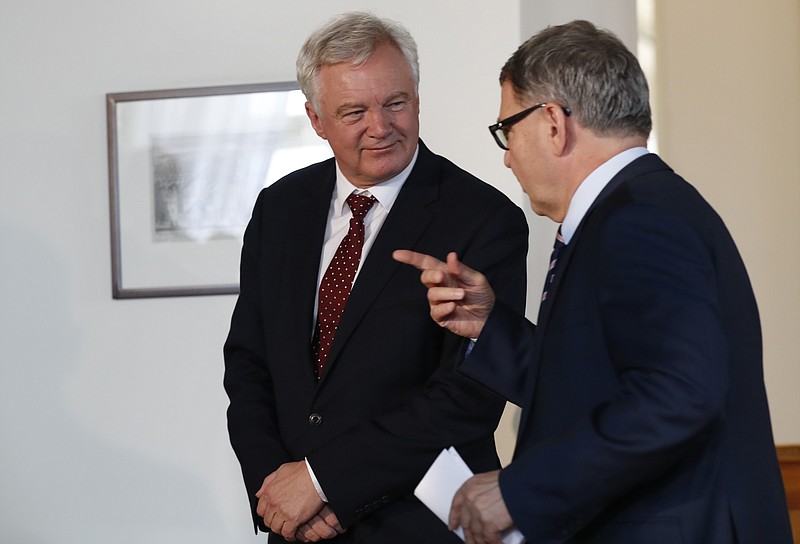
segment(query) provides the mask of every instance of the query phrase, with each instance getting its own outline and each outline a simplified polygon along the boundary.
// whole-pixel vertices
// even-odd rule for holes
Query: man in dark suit
[[[690,185],[645,147],[651,126],[647,84],[636,59],[615,36],[583,20],[544,30],[523,44],[501,70],[501,121],[490,128],[536,212],[561,224],[536,326],[494,296],[488,279],[449,254],[446,262],[407,251],[396,252],[397,259],[422,269],[434,320],[458,334],[476,339],[461,368],[523,408],[515,455],[508,468],[474,476],[455,494],[450,515],[451,526],[463,526],[467,542],[498,542],[498,533],[515,525],[531,543],[686,544],[790,544],[791,536],[783,488],[775,453],[762,374],[760,323],[755,300],[742,260],[722,220]]]
[[[454,369],[467,342],[433,323],[427,315],[426,291],[413,269],[396,263],[390,255],[395,247],[410,247],[442,257],[454,246],[473,267],[480,268],[499,286],[497,296],[517,311],[524,309],[527,226],[522,211],[501,193],[431,151],[419,139],[418,61],[414,41],[401,26],[358,12],[335,19],[308,38],[298,58],[298,79],[307,98],[306,110],[316,132],[330,143],[335,158],[292,173],[261,192],[245,235],[241,261],[240,293],[225,346],[225,387],[230,399],[228,414],[230,438],[242,468],[255,523],[262,530],[270,530],[269,542],[334,538],[336,542],[362,543],[460,542],[445,525],[413,497],[413,489],[441,449],[454,445],[475,471],[499,468],[493,434],[505,404],[502,398]],[[339,259],[354,248],[359,247],[355,257]],[[332,316],[337,305],[345,304],[343,313]]]

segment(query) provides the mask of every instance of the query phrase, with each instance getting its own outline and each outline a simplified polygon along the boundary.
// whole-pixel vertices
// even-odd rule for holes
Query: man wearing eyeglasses
[[[791,544],[791,537],[785,498],[774,447],[762,374],[761,335],[757,307],[743,262],[722,220],[690,185],[645,148],[651,125],[647,83],[635,58],[616,37],[582,20],[544,30],[523,44],[501,69],[501,119],[489,128],[536,212],[561,224],[535,327],[493,295],[491,281],[450,254],[445,262],[411,251],[396,251],[395,258],[423,269],[422,281],[428,286],[432,317],[441,325],[475,341],[460,369],[490,386],[523,409],[514,459],[507,468],[474,476],[455,494],[450,515],[450,527],[462,526],[467,542],[499,542],[499,534],[515,525],[531,543],[635,544]]]
[[[347,13],[330,21],[309,37],[298,56],[298,79],[307,99],[306,110],[316,133],[330,144],[335,158],[296,171],[261,192],[245,235],[241,261],[241,287],[225,349],[225,386],[230,399],[228,423],[231,442],[240,462],[255,525],[270,532],[269,543],[330,538],[336,543],[392,544],[461,542],[442,522],[413,496],[413,489],[441,450],[453,445],[474,469],[484,471],[499,467],[493,434],[506,403],[483,385],[453,370],[468,342],[433,323],[428,316],[426,292],[414,270],[392,260],[393,249],[406,246],[442,257],[454,246],[468,263],[485,271],[498,286],[498,297],[520,312],[524,306],[528,231],[523,212],[500,192],[429,150],[419,138],[419,69],[415,40],[401,26],[365,13]]]

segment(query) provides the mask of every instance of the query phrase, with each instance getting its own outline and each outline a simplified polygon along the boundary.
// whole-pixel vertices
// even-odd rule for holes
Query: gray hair
[[[509,59],[501,70],[500,83],[509,81],[519,96],[532,102],[556,102],[572,111],[578,123],[599,135],[620,137],[638,135],[649,137],[652,126],[648,84],[637,59],[613,33],[599,29],[587,21],[574,21],[567,24],[549,27],[525,41]]]
[[[419,78],[419,64],[416,44],[410,33],[398,23],[385,19],[381,19],[368,12],[350,12],[335,17],[308,37],[301,49],[296,62],[297,78],[301,89],[310,103],[317,109],[319,94],[319,71],[322,66],[346,62],[350,62],[356,67],[366,62],[379,45],[388,44],[397,48],[407,60],[415,85],[415,90],[418,94]]]

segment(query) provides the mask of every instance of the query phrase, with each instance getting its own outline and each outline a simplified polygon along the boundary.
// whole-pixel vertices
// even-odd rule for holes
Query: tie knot
[[[358,194],[352,193],[346,200],[346,202],[352,211],[354,218],[362,220],[377,200],[373,196],[365,194]]]

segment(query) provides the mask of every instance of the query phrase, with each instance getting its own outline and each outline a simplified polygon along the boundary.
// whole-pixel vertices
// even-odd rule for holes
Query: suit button
[[[322,416],[317,413],[313,413],[309,416],[308,420],[311,425],[316,427],[317,426],[321,425],[323,420]]]

